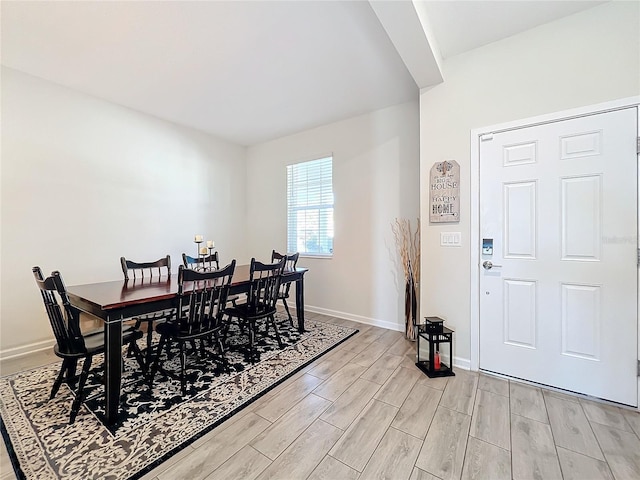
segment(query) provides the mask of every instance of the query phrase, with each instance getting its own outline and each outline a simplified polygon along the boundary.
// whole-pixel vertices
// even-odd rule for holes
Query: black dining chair
[[[295,271],[297,263],[299,257],[299,253],[287,254],[282,254],[274,250],[273,249],[271,257],[272,262],[278,261],[284,258],[285,260],[285,266],[284,271]],[[282,302],[289,319],[291,326],[293,326],[293,319],[288,306],[287,300],[289,297],[291,282],[282,282],[279,290],[278,297]]]
[[[196,270],[216,269],[214,270],[220,269],[219,262],[219,256],[217,251],[211,254],[211,255],[199,257],[192,257],[183,253],[182,254],[183,263],[184,267]]]
[[[182,253],[183,263],[184,267],[196,270],[219,269],[219,255],[217,251],[210,255],[196,258]],[[240,295],[228,295],[227,302],[235,306],[240,298]]]
[[[218,361],[224,370],[229,371],[221,335],[223,327],[224,306],[226,304],[232,277],[235,269],[235,259],[227,266],[218,270],[204,271],[199,271],[186,268],[180,265],[178,275],[178,316],[172,320],[157,325],[156,329],[161,337],[149,376],[149,384],[152,385],[156,373],[160,368],[165,374],[172,376],[162,366],[161,360],[163,348],[173,342],[178,342],[180,350],[180,378],[182,395],[186,395],[186,342],[195,345],[195,340],[200,340],[200,353],[206,355],[203,341],[208,340],[213,342],[219,353]]]
[[[70,424],[74,423],[83,399],[83,391],[92,364],[93,356],[105,352],[105,344],[103,332],[95,332],[83,335],[80,328],[80,312],[70,305],[65,285],[59,272],[55,271],[45,279],[39,266],[35,266],[32,270],[41,294],[56,341],[54,348],[54,353],[63,360],[60,370],[54,382],[50,395],[50,399],[54,398],[66,377],[66,382],[71,388],[76,379],[77,360],[83,360],[83,364],[70,414]],[[142,332],[134,330],[124,330],[122,337],[122,345],[129,345],[143,372],[146,373],[146,367],[141,352],[136,343],[137,339],[142,338]]]
[[[128,260],[124,257],[120,257],[121,266],[125,281],[134,280],[134,281],[157,278],[163,276],[171,276],[171,260],[169,254],[167,256],[158,260],[150,262],[136,262]],[[134,329],[141,330],[142,323],[146,323],[146,351],[147,365],[150,360],[153,331],[153,326],[159,322],[165,321],[173,317],[176,313],[172,310],[164,310],[139,316],[134,318]]]
[[[248,360],[252,363],[259,361],[260,355],[255,350],[255,338],[257,331],[257,322],[261,321],[265,322],[265,333],[268,333],[269,326],[273,327],[279,347],[284,348],[275,320],[276,306],[283,271],[285,264],[285,258],[271,264],[262,263],[252,258],[250,266],[250,284],[246,303],[227,308],[225,312],[229,317],[229,321],[236,317],[241,327],[248,327],[249,341],[247,355]],[[225,339],[229,329],[227,324],[225,328]]]

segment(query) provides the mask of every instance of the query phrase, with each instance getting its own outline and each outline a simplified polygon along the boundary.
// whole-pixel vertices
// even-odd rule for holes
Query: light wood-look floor
[[[145,476],[145,480],[208,479],[301,479],[326,480],[405,479],[416,480],[449,479],[567,479],[640,479],[640,413],[456,368],[456,377],[429,379],[415,367],[415,344],[404,340],[402,333],[311,314],[321,320],[353,326],[360,329],[360,333],[309,366]],[[4,362],[1,373],[5,374],[55,360],[51,353]],[[3,443],[0,480],[15,478]]]

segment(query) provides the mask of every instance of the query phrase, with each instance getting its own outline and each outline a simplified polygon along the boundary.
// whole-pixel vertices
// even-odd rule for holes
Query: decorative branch
[[[410,267],[413,274],[414,282],[418,283],[420,280],[420,219],[418,218],[415,232],[412,230],[410,219],[400,219],[396,218],[394,223],[391,226],[394,236],[397,249],[400,256],[406,282],[410,279]]]
[[[410,220],[396,218],[394,223],[391,226],[398,252],[401,258],[405,279],[405,334],[408,339],[415,340],[416,336],[415,326],[417,322],[419,302],[416,287],[420,279],[420,220],[418,217],[415,233],[412,228]]]

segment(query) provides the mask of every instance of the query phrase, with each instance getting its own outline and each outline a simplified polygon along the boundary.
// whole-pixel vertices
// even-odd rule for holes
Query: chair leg
[[[159,365],[160,359],[162,352],[162,350],[165,346],[165,344],[168,344],[166,336],[162,335],[159,344],[157,348],[157,353],[154,360],[152,364],[149,365],[147,370],[148,376],[148,383],[149,387],[152,387],[153,381],[157,372]]]
[[[230,369],[228,360],[226,358],[225,352],[224,345],[220,336],[218,330],[214,330],[213,335],[214,333],[214,341],[218,348],[222,359],[222,363],[223,369],[226,373],[230,373]]]
[[[153,322],[154,321],[150,320],[147,323],[147,333],[146,337],[147,353],[147,363],[150,359],[152,350],[152,344],[153,326]]]
[[[276,316],[272,315],[268,317],[265,329],[267,332],[270,323],[273,327],[280,350],[284,348],[275,320],[275,317]]]
[[[53,399],[57,393],[62,383],[63,383],[64,377],[68,370],[69,364],[72,360],[65,357],[63,360],[61,368],[52,387],[49,399]]]
[[[135,330],[139,330],[141,325],[141,320],[137,318],[135,324],[133,328]],[[129,358],[134,355],[133,349],[130,343],[127,353],[127,355]]]
[[[76,380],[77,359],[68,359],[66,374],[66,377],[64,381],[66,383],[72,388]]]
[[[182,396],[186,396],[186,382],[185,373],[186,359],[186,355],[185,342],[179,342],[180,346],[180,356],[181,370],[180,375]]]
[[[85,358],[82,370],[80,377],[75,399],[74,400],[71,408],[69,424],[73,424],[78,413],[82,402],[83,392],[84,386],[88,377],[88,376],[92,361],[92,355]]]
[[[294,326],[293,319],[289,309],[288,304],[286,300],[286,298],[282,298],[282,301],[285,309],[288,316],[288,318],[292,327]]]
[[[171,354],[171,340],[172,339],[168,338],[166,340],[166,345],[165,349],[166,351],[167,359],[169,359],[173,358]],[[158,351],[161,352],[161,349]]]
[[[226,342],[230,326],[230,322],[231,322],[233,317],[229,316],[227,320],[224,324],[221,330],[222,334],[222,340],[223,344],[226,344]]]
[[[256,355],[254,351],[255,337],[255,327],[256,329],[255,321],[250,321],[248,326],[249,342],[249,359],[250,363],[256,363]]]
[[[146,375],[150,366],[151,356],[150,350],[147,350],[147,359],[145,359],[135,340],[132,340],[129,346],[129,351],[131,351],[140,367],[144,375]]]

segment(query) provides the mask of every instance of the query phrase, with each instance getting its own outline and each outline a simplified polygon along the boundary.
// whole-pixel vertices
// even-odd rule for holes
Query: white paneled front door
[[[634,406],[638,403],[637,362],[637,172],[636,164],[637,108],[630,108],[498,133],[480,138],[480,231],[484,246],[480,256],[480,337],[479,365],[482,369]]]

